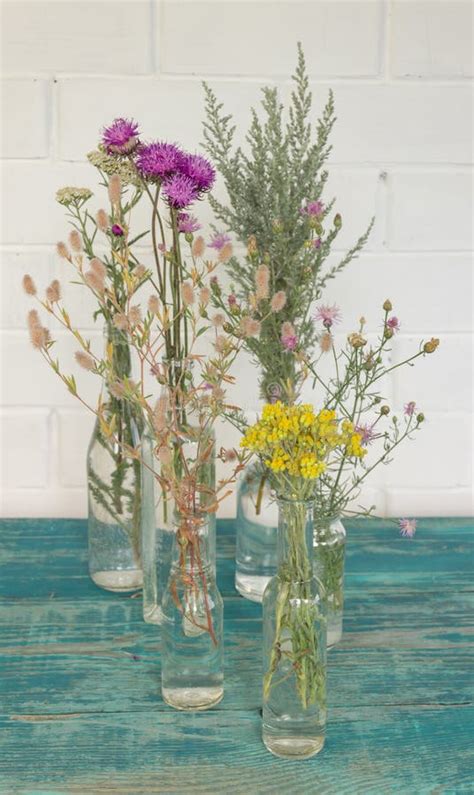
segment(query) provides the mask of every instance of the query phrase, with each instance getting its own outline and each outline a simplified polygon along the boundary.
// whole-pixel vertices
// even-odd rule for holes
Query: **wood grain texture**
[[[86,572],[86,523],[76,520],[10,520],[0,523],[0,651],[1,657],[0,792],[39,795],[50,793],[233,793],[239,794],[310,793],[473,793],[471,751],[473,727],[472,688],[472,524],[470,520],[422,520],[414,541],[401,540],[393,522],[349,522],[344,640],[329,656],[329,719],[326,749],[314,759],[294,764],[275,759],[264,749],[260,737],[260,655],[261,607],[238,597],[233,587],[234,528],[231,521],[221,522],[218,535],[219,579],[225,598],[226,687],[224,701],[214,710],[201,714],[178,714],[163,703],[160,696],[159,629],[142,623],[140,599],[103,593],[93,585]]]

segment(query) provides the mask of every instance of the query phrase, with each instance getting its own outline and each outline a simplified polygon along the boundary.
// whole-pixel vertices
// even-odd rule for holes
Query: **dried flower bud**
[[[192,283],[189,281],[187,281],[182,284],[181,291],[183,302],[185,306],[189,306],[193,304],[195,299],[194,291]]]
[[[57,243],[56,248],[58,255],[62,258],[66,259],[70,259],[70,253],[67,247],[64,242],[61,241]]]
[[[206,246],[203,236],[198,236],[194,241],[192,247],[192,255],[196,258],[201,258],[204,253]]]
[[[87,285],[94,291],[101,294],[105,291],[105,287],[104,280],[93,270],[89,270],[84,273],[84,279]]]
[[[83,249],[81,237],[78,231],[74,229],[70,232],[69,239],[70,245],[72,249],[75,253],[81,253]]]
[[[95,368],[95,364],[94,360],[92,356],[86,352],[82,351],[78,351],[74,354],[77,362],[82,368],[89,371],[93,371]]]
[[[105,233],[108,229],[110,225],[110,221],[109,217],[107,213],[104,209],[99,209],[96,215],[96,222],[97,226],[101,231]]]
[[[367,344],[367,340],[359,333],[356,332],[349,334],[347,338],[349,343],[354,349],[358,349],[362,347]]]
[[[257,269],[255,274],[256,296],[257,300],[263,300],[268,298],[269,292],[270,271],[266,264],[261,264]]]
[[[223,326],[225,322],[225,317],[223,313],[217,313],[213,316],[212,321],[212,323],[215,328],[219,328]]]
[[[251,235],[248,240],[247,245],[247,252],[249,256],[252,256],[257,253],[257,243],[255,235]]]
[[[51,282],[46,291],[46,298],[50,303],[54,303],[58,302],[61,298],[61,290],[59,281],[56,279]]]
[[[423,413],[419,413],[416,418],[417,421],[420,425],[425,419],[425,417]]]
[[[394,332],[393,329],[387,326],[384,329],[384,338],[386,339],[390,339],[394,336]]]
[[[220,250],[218,254],[218,261],[221,263],[226,263],[231,257],[233,253],[233,248],[231,243],[227,242]]]
[[[135,305],[130,308],[128,315],[128,320],[132,326],[138,325],[142,322],[142,318],[141,309],[139,305]]]
[[[222,334],[217,336],[214,345],[215,348],[218,353],[224,353],[228,345],[228,341],[226,337]]]
[[[116,381],[109,384],[109,391],[112,395],[118,399],[120,399],[124,396],[125,392],[125,387],[120,381]]]
[[[390,407],[387,405],[383,405],[380,409],[380,414],[384,416],[387,416],[390,412]]]
[[[160,311],[160,302],[157,296],[153,294],[149,297],[148,302],[148,311],[152,313],[153,314],[158,314]]]
[[[383,304],[383,308],[385,312],[389,312],[393,309],[391,301],[388,299],[386,299]]]
[[[113,318],[113,323],[116,328],[122,331],[125,331],[129,329],[129,322],[127,316],[123,313],[116,313]]]
[[[89,261],[90,269],[100,278],[102,282],[106,279],[107,271],[105,264],[100,260],[95,257]]]
[[[36,286],[31,276],[27,274],[25,274],[22,282],[25,293],[33,296],[37,294]]]
[[[210,288],[204,287],[200,289],[199,297],[200,303],[201,303],[205,306],[208,304],[211,296],[211,293],[209,289]]]
[[[323,333],[319,341],[321,352],[329,352],[332,348],[332,338],[331,333],[327,332]]]
[[[214,386],[212,390],[212,394],[213,398],[217,401],[222,401],[225,397],[225,391],[221,388],[217,386]]]
[[[441,341],[437,338],[431,338],[429,341],[424,344],[423,348],[423,352],[429,354],[433,353],[438,347]]]
[[[145,275],[147,271],[146,267],[142,264],[138,264],[140,265],[137,265],[134,271],[135,276],[139,279],[142,279]]]
[[[119,205],[121,200],[121,194],[122,186],[120,177],[118,174],[114,174],[109,178],[108,192],[110,201],[112,205]]]
[[[273,296],[271,300],[271,312],[277,313],[281,311],[284,307],[286,303],[287,299],[286,293],[283,291],[277,291]]]
[[[338,212],[334,218],[334,225],[336,229],[340,229],[342,225],[342,218],[340,214]]]
[[[233,462],[237,460],[237,454],[235,450],[236,449],[223,449],[221,454],[222,456],[222,460],[227,463],[228,462]]]

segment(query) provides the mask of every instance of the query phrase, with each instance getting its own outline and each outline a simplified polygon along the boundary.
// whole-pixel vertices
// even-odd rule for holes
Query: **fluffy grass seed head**
[[[37,289],[33,279],[29,274],[25,274],[23,278],[22,283],[24,291],[27,295],[35,296],[37,293]]]

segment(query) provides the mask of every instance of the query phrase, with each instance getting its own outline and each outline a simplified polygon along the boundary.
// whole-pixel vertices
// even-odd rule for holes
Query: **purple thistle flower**
[[[178,214],[177,222],[178,220],[178,231],[183,233],[187,233],[191,234],[199,230],[201,226],[196,217],[187,213],[182,212]]]
[[[155,180],[160,181],[167,178],[180,169],[184,154],[180,148],[174,144],[163,142],[153,142],[149,144],[141,146],[137,156],[136,165],[142,176],[151,180]]]
[[[399,521],[400,533],[402,536],[412,538],[415,534],[417,526],[417,521],[414,519],[400,519]]]
[[[318,249],[321,247],[322,241],[320,237],[313,239],[312,244],[313,248]]]
[[[318,307],[316,312],[315,319],[322,322],[326,329],[330,329],[334,323],[340,322],[341,318],[340,310],[335,303],[333,306],[326,305],[322,305]]]
[[[208,244],[209,247],[219,251],[228,243],[231,241],[230,236],[224,233],[216,233]]]
[[[376,437],[376,434],[374,430],[374,426],[369,424],[355,426],[355,431],[361,435],[361,444],[366,445],[370,444]]]
[[[304,206],[300,209],[300,213],[306,215],[318,218],[323,214],[324,209],[324,205],[319,201],[311,201]]]
[[[216,175],[215,169],[207,159],[199,155],[187,154],[183,157],[180,167],[181,173],[193,180],[199,192],[204,192],[210,190],[214,183]]]
[[[391,316],[387,321],[387,327],[391,329],[396,332],[400,330],[400,323],[397,317],[395,316]]]
[[[121,237],[124,235],[124,231],[122,227],[118,224],[113,224],[111,228],[112,234],[116,236],[117,237]]]
[[[133,119],[120,118],[116,118],[110,126],[104,128],[102,134],[102,141],[107,153],[123,155],[127,154],[134,150],[138,143],[139,128],[137,123]]]
[[[195,184],[191,178],[179,173],[177,173],[167,179],[163,184],[163,193],[170,206],[176,209],[183,209],[189,205],[198,198],[198,192]]]
[[[414,413],[416,410],[416,405],[414,401],[409,401],[411,402],[406,403],[404,407],[404,414],[409,417],[412,417]]]

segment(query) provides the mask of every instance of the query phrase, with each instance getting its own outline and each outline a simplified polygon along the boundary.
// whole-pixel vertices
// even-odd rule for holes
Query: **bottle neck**
[[[314,508],[314,500],[306,500],[278,499],[278,511],[279,515],[278,530],[278,570],[279,576],[286,580],[293,581],[306,581],[312,578],[313,554]]]
[[[175,515],[175,531],[173,557],[173,568],[178,568],[183,572],[197,576],[204,574],[208,577],[213,574],[215,562],[215,535],[213,531],[213,524],[208,514],[198,513],[193,515],[185,516]]]
[[[108,323],[104,326],[104,339],[105,359],[111,358],[112,366],[114,375],[117,380],[121,381],[125,378],[132,379],[132,359],[129,340],[126,332],[121,331]]]

